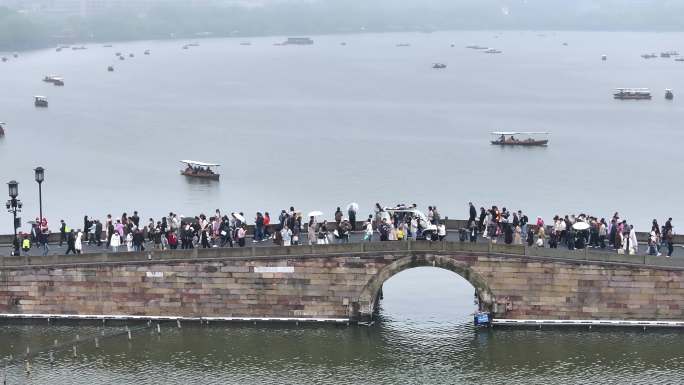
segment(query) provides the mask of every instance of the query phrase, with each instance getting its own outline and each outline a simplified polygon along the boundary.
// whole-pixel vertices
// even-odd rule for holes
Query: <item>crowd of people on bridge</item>
[[[557,248],[566,246],[569,250],[591,248],[603,249],[610,248],[614,249],[621,254],[637,254],[639,250],[639,243],[634,225],[628,223],[626,219],[620,217],[616,211],[608,222],[605,218],[584,214],[555,215],[551,223],[547,225],[541,217],[537,217],[535,223],[531,227],[528,217],[520,209],[516,212],[511,212],[504,207],[500,209],[495,205],[488,210],[481,206],[479,214],[471,202],[468,224],[468,231],[471,242],[476,242],[479,233],[495,242],[503,241],[504,243],[521,245],[525,243],[529,246]],[[647,243],[649,255],[660,256],[662,247],[668,248],[666,257],[671,257],[674,250],[674,234],[671,217],[661,228],[655,218],[652,222],[651,229]]]
[[[142,251],[148,248],[162,249],[182,249],[224,247],[245,247],[249,236],[252,243],[272,242],[278,245],[349,243],[351,234],[355,233],[364,241],[371,241],[440,240],[447,239],[447,218],[443,218],[435,205],[428,206],[425,214],[415,205],[398,204],[389,208],[378,204],[362,225],[357,220],[358,204],[350,204],[344,211],[338,206],[334,213],[334,222],[320,220],[322,212],[313,212],[306,216],[292,206],[282,210],[273,223],[269,212],[257,212],[252,220],[253,230],[248,236],[247,220],[243,212],[224,214],[217,208],[211,217],[202,214],[192,217],[184,217],[172,212],[156,221],[150,217],[146,224],[135,210],[131,216],[125,213],[115,219],[110,213],[102,221],[84,216],[82,228],[72,229],[61,219],[59,229],[59,245],[67,244],[66,254],[83,252],[84,246],[105,247],[113,251]],[[555,248],[566,247],[571,250],[588,248],[615,249],[618,253],[637,254],[639,245],[634,227],[616,212],[609,220],[586,214],[555,215],[548,225],[540,216],[533,223],[521,209],[516,211],[494,205],[487,209],[480,207],[478,211],[472,201],[469,205],[469,215],[465,227],[458,229],[460,241],[476,242],[480,239],[508,244]],[[673,253],[673,234],[672,217],[661,227],[654,218],[648,242],[648,254],[659,256],[664,246],[668,257]],[[36,218],[30,234],[21,235],[19,242],[24,253],[28,253],[32,244],[42,248],[44,256],[49,252],[48,239],[50,232],[46,219]]]

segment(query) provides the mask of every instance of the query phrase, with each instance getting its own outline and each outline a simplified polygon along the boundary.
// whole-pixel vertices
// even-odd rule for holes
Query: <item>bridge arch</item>
[[[358,299],[358,304],[359,318],[368,320],[372,318],[375,310],[378,304],[381,289],[385,281],[402,271],[417,267],[436,267],[451,271],[466,279],[475,288],[479,303],[479,307],[481,311],[495,312],[496,298],[489,285],[484,278],[471,267],[468,262],[449,255],[419,254],[412,254],[396,260],[379,270],[368,282],[364,287]]]

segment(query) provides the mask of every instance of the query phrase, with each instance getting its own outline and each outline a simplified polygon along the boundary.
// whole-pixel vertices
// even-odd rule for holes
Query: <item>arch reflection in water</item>
[[[465,279],[456,273],[439,268],[427,267],[417,267],[402,271],[385,281],[382,287],[382,294],[379,303],[378,314],[381,321],[403,322],[422,321],[445,323],[472,323],[472,314],[478,310],[474,300],[475,288]]]

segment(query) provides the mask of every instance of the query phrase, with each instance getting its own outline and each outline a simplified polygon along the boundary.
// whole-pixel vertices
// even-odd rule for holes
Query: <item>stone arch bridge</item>
[[[529,248],[494,244],[445,242],[382,242],[332,245],[157,251],[137,253],[112,253],[38,257],[5,257],[0,260],[0,312],[3,316],[68,315],[95,317],[115,316],[213,318],[274,318],[286,320],[319,319],[358,321],[371,319],[383,282],[405,269],[420,266],[432,266],[450,270],[462,276],[474,286],[482,308],[491,311],[495,317],[513,319],[596,320],[684,320],[684,261],[644,256],[628,256],[599,252]]]

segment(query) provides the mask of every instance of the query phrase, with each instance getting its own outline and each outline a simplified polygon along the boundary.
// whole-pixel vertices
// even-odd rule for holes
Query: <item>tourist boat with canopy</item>
[[[649,100],[652,98],[650,90],[647,88],[616,88],[614,95],[614,99],[625,100]]]
[[[497,137],[497,139],[491,141],[491,145],[510,146],[547,146],[549,141],[548,139],[542,139],[538,136],[547,136],[551,133],[545,132],[492,132],[491,134]]]
[[[204,179],[219,180],[220,174],[216,173],[210,169],[213,167],[219,167],[219,164],[209,163],[191,160],[182,160],[179,162],[186,164],[186,168],[180,171],[181,174],[190,177],[202,178]]]

